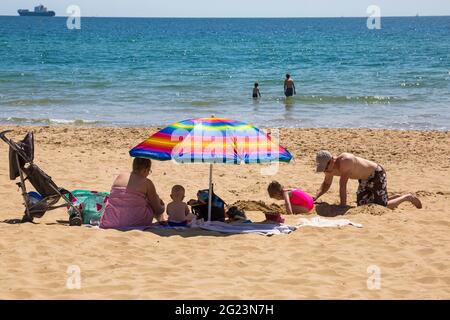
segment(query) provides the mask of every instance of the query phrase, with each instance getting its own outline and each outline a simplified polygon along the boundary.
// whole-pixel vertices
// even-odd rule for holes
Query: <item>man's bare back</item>
[[[333,168],[330,172],[325,171],[326,174],[330,174],[334,176],[340,176],[344,174],[350,179],[365,180],[373,173],[376,168],[377,168],[378,164],[374,162],[354,155],[350,153],[343,153],[336,157],[335,164]]]
[[[294,86],[294,82],[293,79],[289,78],[290,79],[286,79],[284,83],[285,89],[290,88],[294,88],[295,84]]]

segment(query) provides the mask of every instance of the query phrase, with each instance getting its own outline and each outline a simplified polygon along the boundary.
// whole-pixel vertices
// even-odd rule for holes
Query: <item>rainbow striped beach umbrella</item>
[[[211,117],[190,119],[175,123],[157,132],[144,141],[133,148],[129,152],[132,157],[148,158],[162,161],[173,160],[179,163],[210,163],[209,190],[209,221],[211,216],[212,176],[212,167],[213,163],[236,164],[270,163],[275,162],[289,162],[293,156],[284,148],[280,146],[272,140],[271,136],[259,129],[247,123],[228,119]]]

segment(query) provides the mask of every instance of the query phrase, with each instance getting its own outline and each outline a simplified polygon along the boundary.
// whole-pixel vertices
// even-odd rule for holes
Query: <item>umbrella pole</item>
[[[212,177],[213,165],[211,162],[210,166],[209,175],[209,191],[208,208],[208,222],[211,221],[211,217],[212,203]]]

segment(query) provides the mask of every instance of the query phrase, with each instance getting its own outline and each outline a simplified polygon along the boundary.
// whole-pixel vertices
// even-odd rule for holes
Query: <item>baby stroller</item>
[[[28,222],[32,222],[34,218],[40,218],[48,211],[59,208],[66,207],[72,207],[75,214],[70,217],[69,222],[71,226],[75,225],[78,226],[82,224],[82,219],[80,210],[71,203],[70,199],[72,197],[69,191],[58,187],[46,173],[33,163],[34,157],[34,139],[33,132],[28,132],[24,139],[19,142],[15,142],[5,136],[13,130],[8,130],[0,133],[0,138],[9,145],[9,158],[10,180],[15,180],[20,176],[20,182],[16,183],[21,190],[24,201],[25,209],[25,213],[20,223]],[[37,192],[27,192],[25,182],[28,180],[35,189]],[[63,199],[66,203],[58,205],[59,199]]]

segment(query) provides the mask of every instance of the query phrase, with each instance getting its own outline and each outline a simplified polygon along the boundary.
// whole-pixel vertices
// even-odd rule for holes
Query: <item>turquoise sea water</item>
[[[67,30],[65,18],[17,17],[0,17],[0,123],[7,124],[91,123],[96,125],[135,126],[162,125],[192,117],[215,115],[251,122],[258,126],[289,127],[357,127],[449,130],[450,124],[450,17],[383,18],[381,30],[368,30],[364,18],[285,19],[144,19],[122,18],[82,18],[80,30]],[[296,82],[297,96],[286,101],[282,92],[285,72],[290,72]],[[250,96],[254,81],[259,81],[262,99],[256,103]]]

